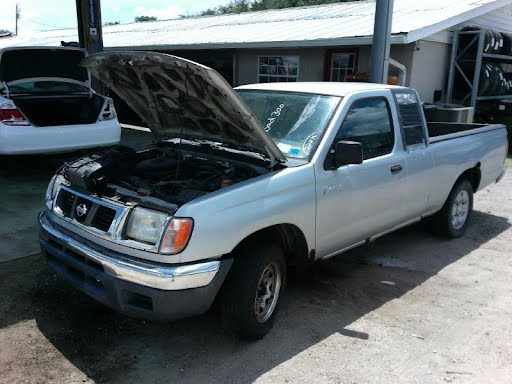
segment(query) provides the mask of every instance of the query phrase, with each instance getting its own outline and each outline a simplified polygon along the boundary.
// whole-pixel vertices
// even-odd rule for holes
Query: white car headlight
[[[137,207],[131,212],[126,229],[126,236],[131,239],[150,244],[156,244],[159,240],[164,228],[165,223],[169,216],[167,214],[153,210]]]

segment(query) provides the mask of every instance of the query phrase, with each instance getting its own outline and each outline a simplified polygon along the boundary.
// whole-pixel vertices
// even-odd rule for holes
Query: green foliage
[[[139,22],[156,21],[157,19],[157,17],[153,16],[138,16],[134,18],[135,22]]]
[[[350,1],[351,0],[252,0],[254,1],[246,0],[231,0],[231,2],[226,5],[218,6],[214,8],[209,8],[194,16],[220,15],[225,14],[237,13],[275,9],[279,9],[315,5],[335,3]]]

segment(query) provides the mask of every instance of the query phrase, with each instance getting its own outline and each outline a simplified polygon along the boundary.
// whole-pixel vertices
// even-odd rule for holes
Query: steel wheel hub
[[[463,227],[465,223],[469,213],[469,206],[470,200],[468,192],[465,190],[461,190],[457,195],[452,206],[452,214],[451,216],[452,226],[457,230]]]
[[[279,265],[273,262],[266,266],[262,274],[257,288],[254,306],[254,311],[258,322],[263,323],[267,321],[271,316],[276,306],[278,299],[281,286],[281,273]]]

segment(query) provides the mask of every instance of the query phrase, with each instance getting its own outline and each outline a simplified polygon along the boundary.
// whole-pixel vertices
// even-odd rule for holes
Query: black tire
[[[253,242],[238,251],[234,262],[223,288],[221,303],[223,325],[240,337],[255,339],[261,338],[269,332],[275,319],[286,283],[286,265],[284,256],[280,247],[273,243],[259,245]],[[281,283],[273,285],[276,290],[268,300],[269,304],[277,294],[276,300],[270,312],[262,316],[256,312],[262,308],[256,306],[256,300],[259,294],[262,303],[266,300],[261,297],[265,296],[261,291],[263,274],[270,266],[277,269]]]
[[[493,52],[495,54],[499,54],[503,46],[503,37],[501,33],[496,31],[493,31],[495,38],[495,44]]]
[[[503,47],[501,51],[501,54],[506,55],[511,55],[512,53],[512,35],[508,33],[504,33],[502,34],[503,38]]]
[[[442,209],[432,217],[432,227],[435,233],[442,236],[450,238],[459,238],[464,234],[469,223],[473,207],[473,185],[466,179],[462,179],[457,182],[453,188]],[[467,207],[467,213],[463,219],[463,214],[455,214],[454,211],[458,207],[461,213],[464,210],[463,205],[457,204],[458,200],[461,196],[461,194],[467,196],[466,209]],[[455,220],[454,215],[459,218]]]
[[[489,90],[491,86],[491,69],[490,67],[487,63],[486,65],[482,65],[480,74],[479,89],[478,94],[481,95],[487,95]]]

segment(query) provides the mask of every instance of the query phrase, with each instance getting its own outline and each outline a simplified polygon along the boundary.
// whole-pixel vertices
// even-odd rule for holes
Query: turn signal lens
[[[189,218],[173,218],[169,223],[162,240],[160,248],[160,253],[169,254],[173,254],[181,252],[187,245],[191,235],[193,227],[193,220]]]

